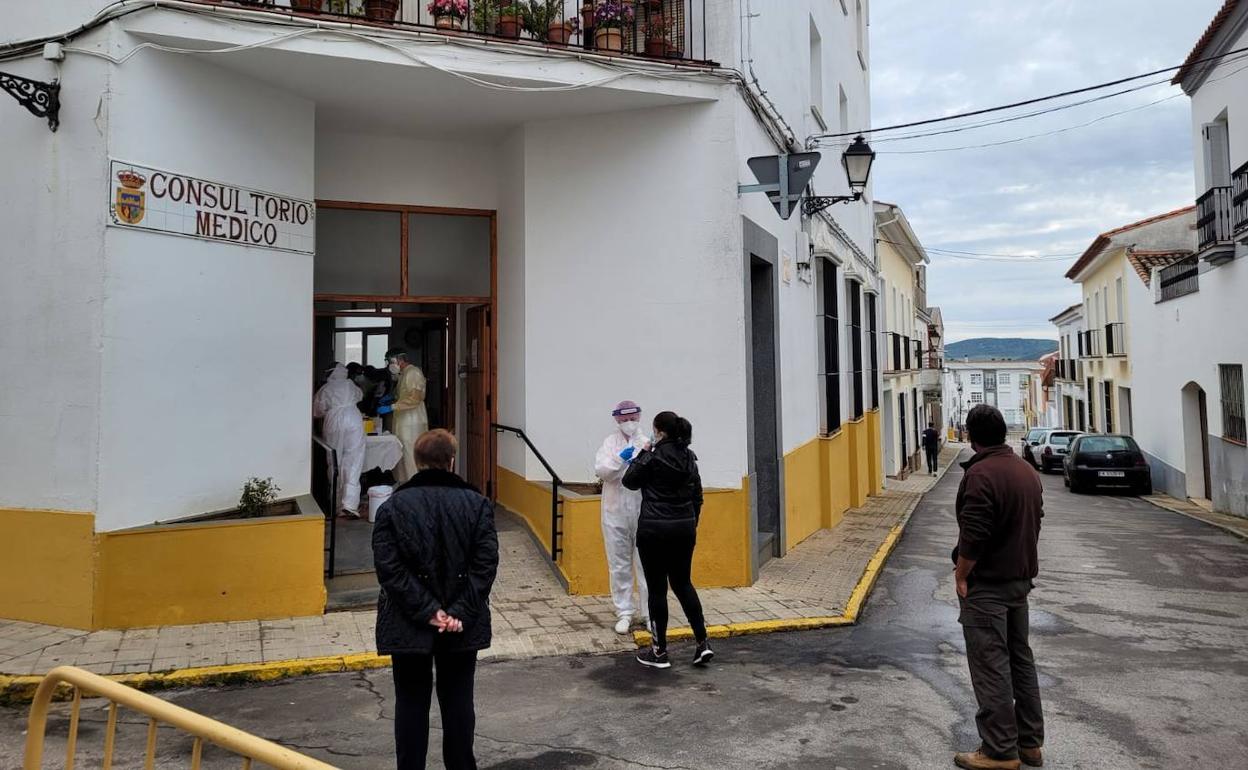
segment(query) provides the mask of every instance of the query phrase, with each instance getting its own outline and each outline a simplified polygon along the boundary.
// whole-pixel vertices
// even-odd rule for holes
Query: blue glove
[[[381,405],[377,410],[378,415],[381,416],[392,413],[394,410],[392,406],[388,405]]]
[[[379,403],[385,405],[393,404],[396,400],[394,395],[390,394],[382,397]]]
[[[630,445],[620,452],[619,456],[623,461],[627,463],[631,461],[636,451],[635,447]]]

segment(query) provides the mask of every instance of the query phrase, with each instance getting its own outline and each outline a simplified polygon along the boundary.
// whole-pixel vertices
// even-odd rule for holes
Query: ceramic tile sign
[[[315,206],[313,202],[220,182],[205,180],[110,158],[109,193],[110,226],[138,229],[241,245],[310,254],[314,254]]]

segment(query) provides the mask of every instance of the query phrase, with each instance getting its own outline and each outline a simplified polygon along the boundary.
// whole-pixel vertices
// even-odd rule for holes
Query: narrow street
[[[954,537],[953,498],[962,470],[956,467],[920,503],[857,628],[733,639],[717,643],[718,657],[708,672],[681,665],[666,673],[640,670],[628,655],[579,656],[483,663],[478,674],[478,757],[482,768],[938,768],[949,767],[952,748],[974,746],[973,705],[955,612],[948,551]],[[1248,753],[1248,728],[1241,715],[1248,689],[1248,545],[1217,529],[1126,496],[1072,496],[1056,474],[1045,478],[1047,498],[1040,579],[1033,597],[1033,640],[1041,670],[1048,726],[1047,768],[1237,767]],[[182,705],[292,746],[345,768],[385,768],[391,763],[392,696],[388,670],[288,680],[274,685],[165,694]],[[25,711],[5,710],[0,718],[0,767],[18,765]],[[121,733],[122,767],[137,767],[144,726],[136,718]],[[104,711],[87,716],[80,750],[98,759]],[[205,767],[235,767],[236,763],[210,751]],[[182,741],[169,733],[164,750],[186,750]],[[52,739],[49,753],[55,758],[61,742]],[[63,717],[52,728],[64,735]],[[677,662],[687,650],[674,647]]]

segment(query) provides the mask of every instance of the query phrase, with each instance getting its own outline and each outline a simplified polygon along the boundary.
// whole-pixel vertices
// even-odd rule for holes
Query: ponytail
[[[663,433],[665,438],[686,447],[692,442],[692,426],[688,420],[671,411],[665,411],[657,414],[652,422],[656,431]]]

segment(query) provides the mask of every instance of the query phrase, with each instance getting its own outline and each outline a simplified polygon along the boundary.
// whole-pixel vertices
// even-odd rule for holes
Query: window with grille
[[[982,374],[976,373],[972,373],[970,376],[970,385],[982,385]]]
[[[861,287],[856,280],[846,280],[846,289],[850,306],[849,332],[851,347],[851,356],[853,376],[852,386],[853,404],[853,415],[855,419],[862,418],[864,411],[863,367]]]
[[[1245,390],[1242,364],[1219,364],[1223,426],[1223,438],[1240,443],[1248,443],[1248,430],[1246,430],[1245,409]]]
[[[1087,421],[1087,430],[1096,432],[1095,407],[1095,383],[1093,378],[1087,378],[1086,383],[1086,389],[1087,399],[1086,403]]]
[[[1104,429],[1105,433],[1114,433],[1112,381],[1103,381],[1103,391],[1104,413],[1105,418]]]
[[[997,383],[1000,385],[1009,385],[1011,381],[1011,375],[1008,373],[1001,373],[997,375]]]
[[[970,402],[973,404],[978,404],[983,403],[983,392],[974,391],[970,393]]]
[[[820,258],[817,262],[818,276],[817,319],[820,342],[820,395],[824,433],[829,434],[839,429],[842,422],[841,413],[837,265],[830,260]]]

